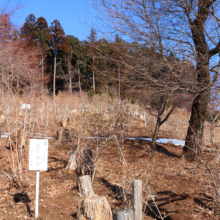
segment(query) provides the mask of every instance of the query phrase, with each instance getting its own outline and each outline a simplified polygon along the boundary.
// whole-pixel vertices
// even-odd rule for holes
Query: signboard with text
[[[30,139],[29,154],[29,170],[39,170],[37,171],[43,170],[47,170],[48,160],[48,140],[46,139]]]

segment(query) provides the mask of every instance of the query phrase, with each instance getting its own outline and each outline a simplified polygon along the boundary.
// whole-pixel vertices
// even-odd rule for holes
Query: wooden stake
[[[133,196],[134,212],[134,220],[142,220],[142,181],[140,180],[134,180],[133,183]]]

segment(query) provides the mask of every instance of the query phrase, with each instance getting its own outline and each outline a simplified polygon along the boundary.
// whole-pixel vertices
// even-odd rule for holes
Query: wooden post
[[[121,210],[117,210],[116,213],[116,220],[134,220],[134,215],[133,210],[129,209],[119,209]]]
[[[134,220],[142,220],[142,181],[140,180],[134,180],[133,183],[133,197],[134,213]]]

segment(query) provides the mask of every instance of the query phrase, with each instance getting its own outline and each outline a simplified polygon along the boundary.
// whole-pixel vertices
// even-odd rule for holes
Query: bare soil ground
[[[142,141],[125,140],[123,149],[126,165],[122,165],[119,158],[118,149],[114,144],[103,150],[100,159],[98,163],[96,175],[93,184],[94,190],[97,195],[106,196],[114,213],[118,209],[130,206],[129,201],[133,179],[142,179],[144,187],[144,198],[146,202],[144,205],[144,219],[160,219],[157,207],[164,219],[180,220],[183,219],[210,219],[213,213],[212,208],[212,200],[210,196],[207,192],[206,186],[202,184],[200,170],[192,169],[197,164],[190,164],[181,159],[182,147],[170,145],[158,145],[158,151],[155,152],[154,157],[151,155],[149,143]],[[73,171],[64,170],[68,160],[68,150],[63,146],[50,147],[49,156],[48,171],[41,172],[40,181],[40,186],[39,219],[49,220],[70,219],[75,219],[78,206],[83,198],[79,198],[77,187],[77,174]],[[19,219],[33,219],[29,216],[34,216],[35,202],[35,171],[29,171],[29,185],[26,189],[16,189],[15,187],[10,190],[11,194],[20,193],[25,190],[31,201],[27,205],[23,203],[14,203],[13,196],[9,194],[9,185],[7,185],[7,179],[3,178],[0,179],[0,219],[10,220]],[[1,168],[7,170],[4,158],[8,152],[3,151],[1,156],[0,163]],[[126,191],[125,195],[121,194],[118,186],[124,186]],[[151,195],[156,195],[155,199],[156,207],[152,199]]]

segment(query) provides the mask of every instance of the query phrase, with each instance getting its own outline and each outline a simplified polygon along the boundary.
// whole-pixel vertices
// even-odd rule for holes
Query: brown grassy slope
[[[19,129],[28,133],[21,165],[24,184],[20,187],[28,187],[18,189],[14,187],[10,190],[12,194],[21,192],[25,189],[31,200],[30,204],[30,211],[34,216],[35,184],[35,171],[28,171],[28,138],[35,137],[39,133],[55,137],[61,130],[63,123],[70,114],[65,105],[68,104],[68,109],[78,109],[77,115],[72,115],[66,125],[71,137],[71,142],[60,142],[54,138],[49,141],[49,156],[48,171],[41,172],[40,183],[40,194],[39,219],[74,219],[77,211],[77,207],[83,199],[78,196],[77,185],[77,176],[75,172],[65,170],[69,155],[69,150],[78,147],[80,136],[80,148],[92,148],[95,156],[99,153],[97,159],[97,169],[93,184],[94,191],[98,195],[106,196],[114,212],[121,208],[130,208],[132,204],[132,180],[141,178],[143,182],[144,208],[144,219],[158,219],[162,216],[166,219],[210,219],[218,215],[219,199],[216,195],[214,183],[218,185],[218,156],[214,150],[205,151],[204,164],[188,163],[180,158],[182,151],[182,147],[159,144],[153,158],[148,142],[138,140],[134,141],[120,139],[121,137],[140,136],[151,137],[155,120],[149,115],[147,119],[147,128],[142,121],[127,114],[123,114],[121,108],[117,108],[117,101],[112,102],[114,109],[110,109],[109,102],[98,97],[91,102],[85,98],[82,103],[86,110],[82,112],[81,104],[78,98],[73,99],[63,96],[59,97],[54,101],[48,98],[44,101],[46,110],[39,112],[42,100],[36,99],[32,101],[32,105],[39,105],[15,118],[15,108],[11,110],[7,121],[3,120],[2,132],[8,131],[9,126],[12,133],[14,146],[16,146],[16,131]],[[0,219],[28,219],[30,215],[25,204],[13,202],[13,196],[8,193],[9,182],[6,176],[1,172],[0,177]],[[183,139],[186,133],[188,114],[178,108],[168,121],[162,128],[159,137]],[[0,169],[9,174],[13,174],[13,165],[12,160],[14,155],[16,173],[19,174],[17,163],[17,151],[10,152],[8,139],[1,139]],[[93,136],[105,136],[109,136],[108,140],[82,138]],[[3,114],[8,106],[2,106]],[[24,123],[30,127],[24,129]],[[154,194],[156,197],[155,202],[152,198]],[[16,104],[18,110],[20,103]],[[210,176],[210,170],[214,176]],[[129,105],[128,108],[135,107]],[[14,124],[14,120],[19,122]],[[21,140],[17,136],[17,141]]]

